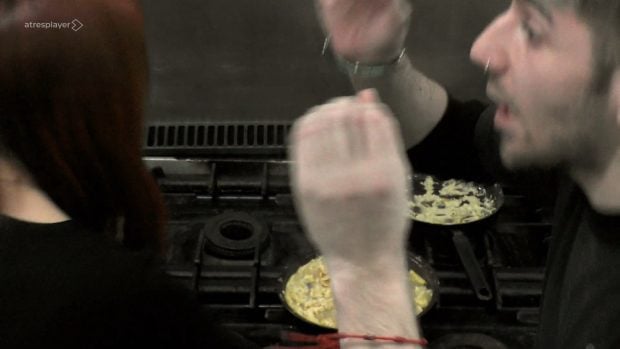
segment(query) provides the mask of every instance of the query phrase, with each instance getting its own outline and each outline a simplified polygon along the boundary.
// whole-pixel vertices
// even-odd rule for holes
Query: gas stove
[[[224,325],[265,346],[280,342],[283,330],[318,335],[325,330],[299,320],[284,308],[280,298],[283,280],[292,265],[299,265],[299,261],[316,253],[306,238],[294,209],[288,181],[288,165],[284,158],[228,158],[217,157],[149,157],[144,159],[158,180],[170,212],[168,231],[170,242],[166,263],[166,272],[197,294],[199,301],[219,318]],[[492,220],[484,224],[469,225],[462,233],[470,242],[491,293],[483,299],[477,296],[453,245],[445,237],[444,228],[415,223],[408,248],[431,264],[440,280],[439,302],[420,319],[424,334],[430,342],[430,348],[532,348],[536,334],[547,244],[551,226],[543,210],[537,209],[523,195],[504,187],[505,204]]]

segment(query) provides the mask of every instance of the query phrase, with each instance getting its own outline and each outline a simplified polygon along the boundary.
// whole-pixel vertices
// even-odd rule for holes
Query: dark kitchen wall
[[[292,120],[314,105],[321,103],[332,97],[351,94],[352,90],[346,77],[320,55],[324,38],[315,16],[313,1],[306,0],[144,0],[148,49],[150,54],[151,80],[148,121],[210,121]],[[481,69],[472,65],[468,58],[469,48],[475,37],[492,18],[508,5],[508,0],[418,0],[416,5],[407,47],[416,65],[422,70],[445,85],[455,96],[463,98],[484,98],[484,79]]]

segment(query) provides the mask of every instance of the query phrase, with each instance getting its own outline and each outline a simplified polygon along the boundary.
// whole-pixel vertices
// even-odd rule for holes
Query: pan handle
[[[469,241],[462,231],[458,230],[452,230],[452,239],[458,254],[464,266],[466,272],[471,282],[474,291],[478,299],[485,301],[489,300],[493,298],[488,284],[471,246]]]

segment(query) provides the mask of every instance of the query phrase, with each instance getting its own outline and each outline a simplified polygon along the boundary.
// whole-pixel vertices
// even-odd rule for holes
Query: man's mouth
[[[494,119],[494,124],[496,129],[500,129],[505,128],[513,121],[514,117],[513,113],[512,113],[511,109],[507,103],[498,103]]]
[[[490,99],[494,101],[497,107],[494,119],[494,124],[496,129],[500,129],[505,128],[514,120],[514,108],[510,104],[503,96],[502,90],[498,88],[498,86],[490,83],[487,87],[487,93]]]
[[[495,117],[495,123],[504,123],[510,120],[511,116],[510,108],[509,108],[508,104],[504,103],[499,103],[496,110]]]

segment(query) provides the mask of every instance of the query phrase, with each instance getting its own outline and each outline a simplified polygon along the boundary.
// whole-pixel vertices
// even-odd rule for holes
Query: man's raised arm
[[[354,87],[357,91],[371,87],[377,89],[383,100],[390,107],[400,124],[406,149],[421,142],[439,122],[447,106],[447,93],[444,88],[415,69],[403,50],[410,20],[411,6],[408,0],[316,0],[318,15],[329,38],[330,46],[340,65],[348,69]]]

